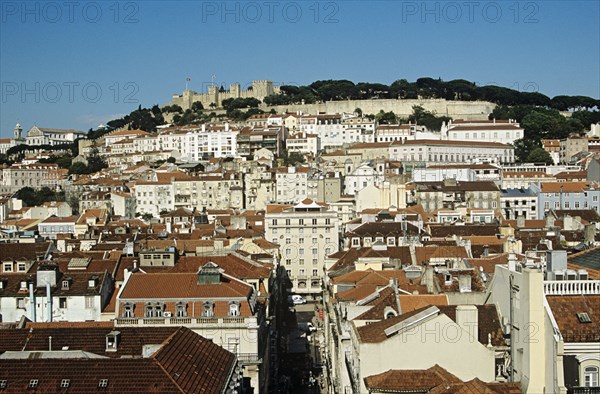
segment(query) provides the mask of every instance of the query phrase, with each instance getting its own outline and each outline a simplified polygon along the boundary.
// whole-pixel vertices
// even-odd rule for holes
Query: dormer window
[[[106,352],[116,352],[118,347],[118,343],[120,335],[120,331],[110,331],[106,336]]]
[[[62,284],[61,289],[64,290],[69,290],[70,282],[70,280],[68,279],[66,279],[62,281]]]
[[[13,263],[11,262],[7,262],[3,263],[3,271],[6,272],[12,272],[13,270]]]
[[[27,288],[27,281],[21,281],[20,284],[20,291],[24,291],[25,290],[26,292]]]
[[[88,287],[91,288],[95,288],[97,284],[97,277],[93,277],[88,280]]]
[[[125,303],[123,306],[123,318],[133,318],[134,316],[134,306],[136,306],[132,303]]]
[[[238,302],[231,302],[229,305],[229,311],[228,315],[231,316],[239,316],[240,314],[240,306]]]
[[[205,317],[213,317],[214,315],[214,310],[213,312],[214,307],[212,302],[205,302],[203,305],[202,316]]]
[[[28,386],[29,389],[33,389],[37,388],[39,384],[39,380],[37,379],[31,379]]]
[[[176,317],[187,317],[187,305],[185,302],[181,301],[176,304]]]
[[[155,303],[147,302],[145,306],[145,317],[147,318],[162,317],[163,315],[164,308],[164,304],[160,303]]]
[[[60,388],[68,388],[70,385],[70,379],[62,379],[61,381]]]

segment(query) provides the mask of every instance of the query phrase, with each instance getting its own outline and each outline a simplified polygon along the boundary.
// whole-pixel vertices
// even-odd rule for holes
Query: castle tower
[[[253,96],[258,99],[261,100],[268,96],[273,94],[274,92],[273,86],[273,82],[268,80],[256,80],[252,82],[253,89]]]
[[[14,134],[14,139],[17,140],[22,140],[22,132],[23,130],[20,124],[18,122],[13,130]]]
[[[208,86],[208,91],[209,101],[210,99],[209,106],[212,102],[213,103],[218,106],[221,104],[219,100],[218,88],[214,85],[210,86]],[[208,109],[208,106],[204,106],[207,107]]]
[[[230,84],[230,97],[233,98],[240,98],[241,96],[241,91],[240,84],[238,83],[233,83],[235,84]]]

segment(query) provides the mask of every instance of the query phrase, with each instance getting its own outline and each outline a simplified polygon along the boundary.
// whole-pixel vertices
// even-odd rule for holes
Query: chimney
[[[47,311],[48,315],[47,320],[48,322],[52,322],[52,302],[51,287],[50,283],[46,283],[47,303]]]
[[[458,305],[456,308],[456,323],[464,330],[469,334],[469,340],[473,343],[478,341],[478,308],[474,305]]]
[[[215,251],[219,251],[224,249],[224,240],[222,239],[214,239],[214,249]]]
[[[30,282],[29,286],[30,298],[30,310],[31,318],[32,322],[36,322],[36,308],[34,290],[34,286],[33,282]]]
[[[517,228],[520,229],[524,228],[525,226],[525,217],[521,215],[517,216]]]
[[[547,213],[546,218],[546,228],[550,228],[554,227],[555,223],[555,219],[552,213]]]

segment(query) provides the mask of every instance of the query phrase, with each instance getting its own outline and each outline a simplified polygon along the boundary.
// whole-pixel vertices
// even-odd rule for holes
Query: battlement
[[[166,105],[171,105],[175,104],[181,106],[184,111],[191,108],[192,104],[197,101],[201,102],[204,108],[212,107],[211,104],[221,107],[224,100],[234,98],[255,98],[262,101],[266,96],[274,94],[280,90],[274,87],[273,82],[269,80],[253,80],[251,86],[246,89],[242,89],[240,83],[233,83],[229,85],[229,90],[223,92],[216,86],[208,86],[207,93],[198,93],[190,90],[186,90],[180,95],[176,94],[172,96],[172,101]]]

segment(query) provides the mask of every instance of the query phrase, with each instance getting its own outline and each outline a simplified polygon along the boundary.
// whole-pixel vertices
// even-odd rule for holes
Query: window
[[[314,276],[318,276],[318,269],[313,269],[312,271],[312,275]]]
[[[59,300],[59,308],[62,309],[66,309],[67,307],[67,298],[65,297],[60,297]]]
[[[8,262],[10,263],[5,263],[3,264],[3,268],[4,272],[12,272],[13,265],[12,262]]]
[[[205,304],[204,302],[202,316],[205,317],[212,317],[214,316],[213,309],[213,304],[210,302],[206,302]]]
[[[0,380],[0,389],[6,389],[8,385],[7,382],[7,380]]]
[[[70,380],[68,379],[62,379],[61,381],[60,388],[68,388],[70,385]]]
[[[299,259],[299,265],[304,265],[304,259]]]
[[[313,265],[315,265],[319,262],[318,261],[317,259],[313,259],[312,262]]]
[[[317,219],[312,219],[312,225],[317,225]]]
[[[18,263],[18,272],[25,272],[26,270],[26,264],[24,263]]]
[[[239,310],[240,308],[239,304],[235,302],[233,302],[229,304],[229,311],[228,315],[231,316],[239,316],[240,312]]]
[[[134,304],[132,303],[125,303],[124,305],[123,314],[123,318],[133,318],[134,316]]]
[[[185,302],[181,301],[176,304],[176,317],[187,317],[187,305]]]
[[[29,383],[28,388],[32,389],[33,388],[37,388],[39,383],[39,380],[37,379],[31,379]]]
[[[100,388],[106,388],[108,385],[108,379],[100,379],[98,386]]]
[[[599,371],[598,367],[593,366],[589,366],[584,369],[584,386],[587,387],[597,387],[599,384]]]
[[[25,299],[23,298],[17,298],[16,301],[16,305],[18,309],[25,309]]]
[[[94,308],[94,296],[86,296],[85,299],[85,307],[86,309],[90,309]]]

